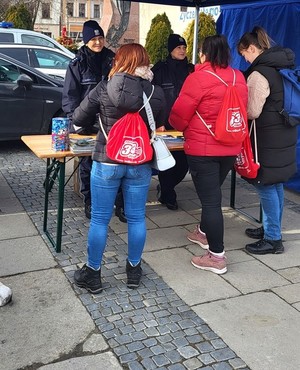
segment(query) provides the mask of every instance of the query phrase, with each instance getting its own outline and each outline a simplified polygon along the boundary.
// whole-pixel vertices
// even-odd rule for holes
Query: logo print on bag
[[[239,108],[233,108],[228,110],[228,116],[227,121],[229,124],[227,123],[227,131],[237,132],[241,130],[244,130],[245,126],[245,124]]]
[[[141,146],[139,146],[139,142],[143,141],[142,140],[142,138],[138,137],[140,138],[135,138],[125,139],[121,148],[119,152],[120,156],[131,159],[136,159],[140,157],[142,155],[143,151]]]

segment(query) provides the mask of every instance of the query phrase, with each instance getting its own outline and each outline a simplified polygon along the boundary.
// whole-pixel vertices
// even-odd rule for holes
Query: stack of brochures
[[[93,151],[95,144],[95,138],[89,137],[87,138],[77,138],[79,139],[70,138],[70,151],[75,154],[86,153],[90,153]]]
[[[182,136],[175,136],[169,135],[165,134],[167,135],[160,135],[160,137],[162,137],[166,144],[169,149],[176,148],[182,148],[184,143],[184,137]]]

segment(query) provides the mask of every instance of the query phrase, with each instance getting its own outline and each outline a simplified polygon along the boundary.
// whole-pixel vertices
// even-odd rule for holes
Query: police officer
[[[69,118],[71,125],[71,132],[89,135],[98,131],[98,125],[96,116],[89,129],[83,129],[72,125],[72,115],[75,109],[89,92],[102,80],[107,80],[112,64],[115,53],[104,46],[105,40],[103,30],[97,22],[93,20],[89,20],[84,23],[82,32],[84,45],[78,51],[75,58],[69,64],[66,74],[63,92],[62,103],[62,108]],[[90,157],[81,157],[79,170],[80,174],[80,190],[84,198],[85,212],[87,218],[91,219],[91,205],[90,174],[92,162]],[[118,198],[116,213],[119,217],[121,221],[126,222],[123,218],[122,205],[122,195],[119,193]]]

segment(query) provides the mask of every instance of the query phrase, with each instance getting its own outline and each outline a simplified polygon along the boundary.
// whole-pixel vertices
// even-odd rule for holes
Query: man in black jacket
[[[168,121],[169,114],[176,99],[186,78],[194,69],[194,65],[188,62],[186,55],[186,42],[184,38],[177,34],[171,34],[168,39],[168,47],[169,55],[165,61],[160,61],[153,66],[152,71],[154,74],[153,84],[161,86],[164,92],[166,100],[165,113],[166,120],[163,122],[165,130],[174,130]],[[172,168],[168,170],[159,172],[158,177],[159,180],[158,191],[159,196],[158,201],[165,205],[170,210],[178,210],[177,197],[175,187],[177,185],[183,180],[186,175],[188,170],[188,166],[185,154],[183,151],[171,151],[176,161],[176,165]]]

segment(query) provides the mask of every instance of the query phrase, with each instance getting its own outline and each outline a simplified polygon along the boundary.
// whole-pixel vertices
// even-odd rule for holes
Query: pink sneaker
[[[205,233],[199,230],[198,224],[194,231],[187,234],[187,238],[188,240],[201,246],[202,248],[207,250],[209,247],[207,239]]]
[[[207,270],[217,274],[223,274],[227,272],[226,262],[226,258],[225,256],[221,257],[216,256],[212,254],[208,251],[204,256],[194,256],[191,261],[192,265],[195,267],[203,270]]]

